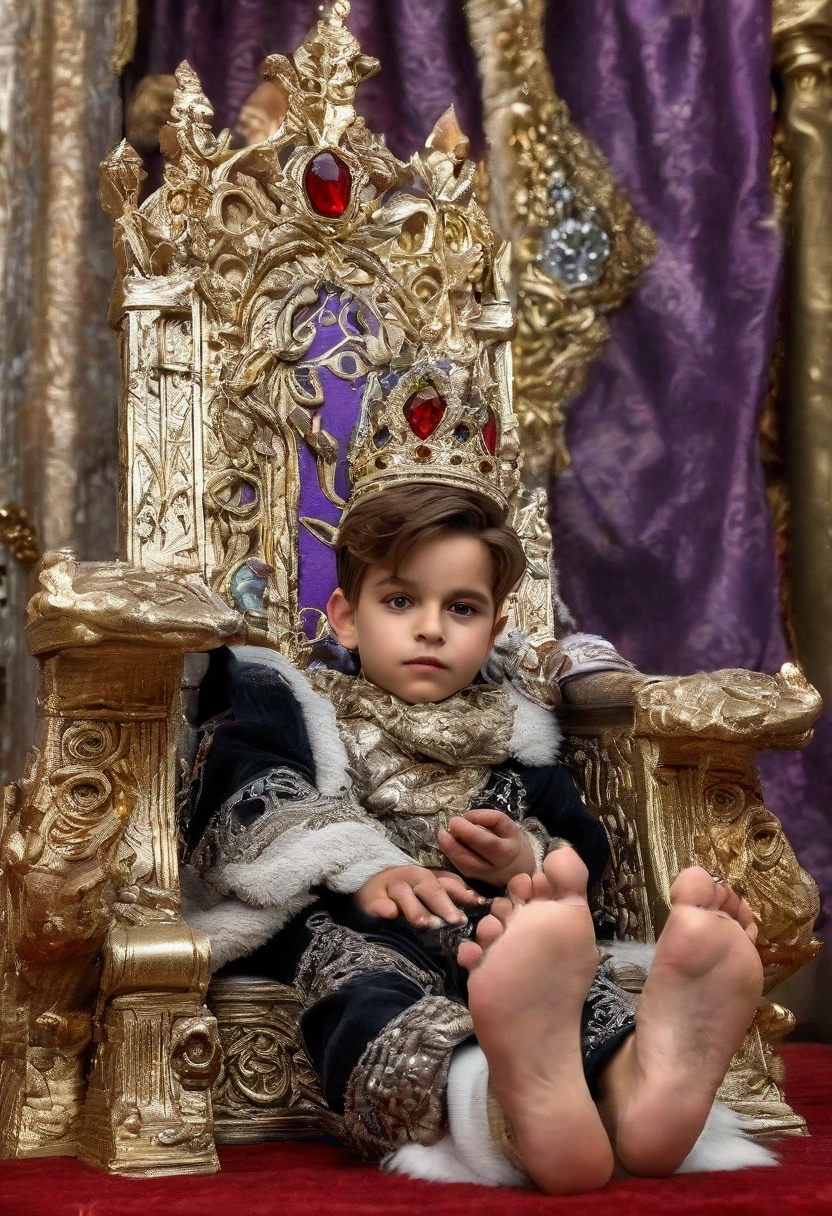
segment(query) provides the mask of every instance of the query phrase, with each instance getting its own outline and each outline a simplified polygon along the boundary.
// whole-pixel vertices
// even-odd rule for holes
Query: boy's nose
[[[440,613],[426,612],[421,614],[416,626],[416,639],[433,643],[440,643],[443,639],[443,623]]]

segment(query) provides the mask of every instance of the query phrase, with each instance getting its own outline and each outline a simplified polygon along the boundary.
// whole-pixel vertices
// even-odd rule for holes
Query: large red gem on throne
[[[446,404],[433,387],[429,386],[414,393],[408,400],[404,407],[404,412],[411,430],[417,437],[423,440],[428,438],[437,428],[445,412]]]
[[[340,217],[346,209],[351,198],[352,178],[348,166],[338,157],[330,152],[321,152],[309,162],[304,175],[304,187],[312,207],[318,214],[330,218]]]

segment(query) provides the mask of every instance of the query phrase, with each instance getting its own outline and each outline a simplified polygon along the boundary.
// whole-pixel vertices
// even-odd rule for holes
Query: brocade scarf
[[[451,818],[472,808],[487,784],[490,767],[508,759],[515,705],[501,689],[486,685],[473,685],[441,702],[411,705],[359,677],[321,670],[308,673],[312,684],[331,699],[350,763],[355,792],[364,809],[383,824],[391,838],[420,864],[439,868],[449,863],[436,845],[437,833]]]

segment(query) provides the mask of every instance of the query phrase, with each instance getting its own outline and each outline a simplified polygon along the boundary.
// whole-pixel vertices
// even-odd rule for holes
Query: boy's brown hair
[[[450,533],[473,535],[484,543],[491,554],[494,574],[492,588],[497,608],[519,581],[526,569],[526,559],[519,537],[506,523],[498,507],[486,498],[471,491],[424,483],[392,486],[359,501],[348,513],[340,526],[336,542],[336,564],[338,583],[350,605],[357,604],[364,577],[371,566],[386,566],[396,572],[414,546]]]

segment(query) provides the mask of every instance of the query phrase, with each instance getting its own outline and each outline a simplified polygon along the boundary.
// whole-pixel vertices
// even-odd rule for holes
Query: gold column
[[[832,702],[832,0],[774,0],[773,62],[782,86],[781,118],[786,150],[792,165],[793,181],[789,213],[787,362],[784,424],[787,474],[792,512],[791,563],[793,617],[799,655],[808,676],[828,703]]]
[[[4,334],[0,367],[0,502],[16,503],[25,510],[45,548],[74,545],[85,557],[113,557],[116,531],[118,366],[115,343],[105,324],[113,268],[109,223],[96,200],[97,165],[120,136],[122,115],[118,75],[131,50],[137,0],[0,0],[0,330]],[[32,733],[37,673],[23,643],[22,627],[28,590],[26,573],[5,549],[2,556],[8,571],[8,605],[0,620],[0,667],[6,668],[7,704],[0,708],[0,780],[18,775]]]

